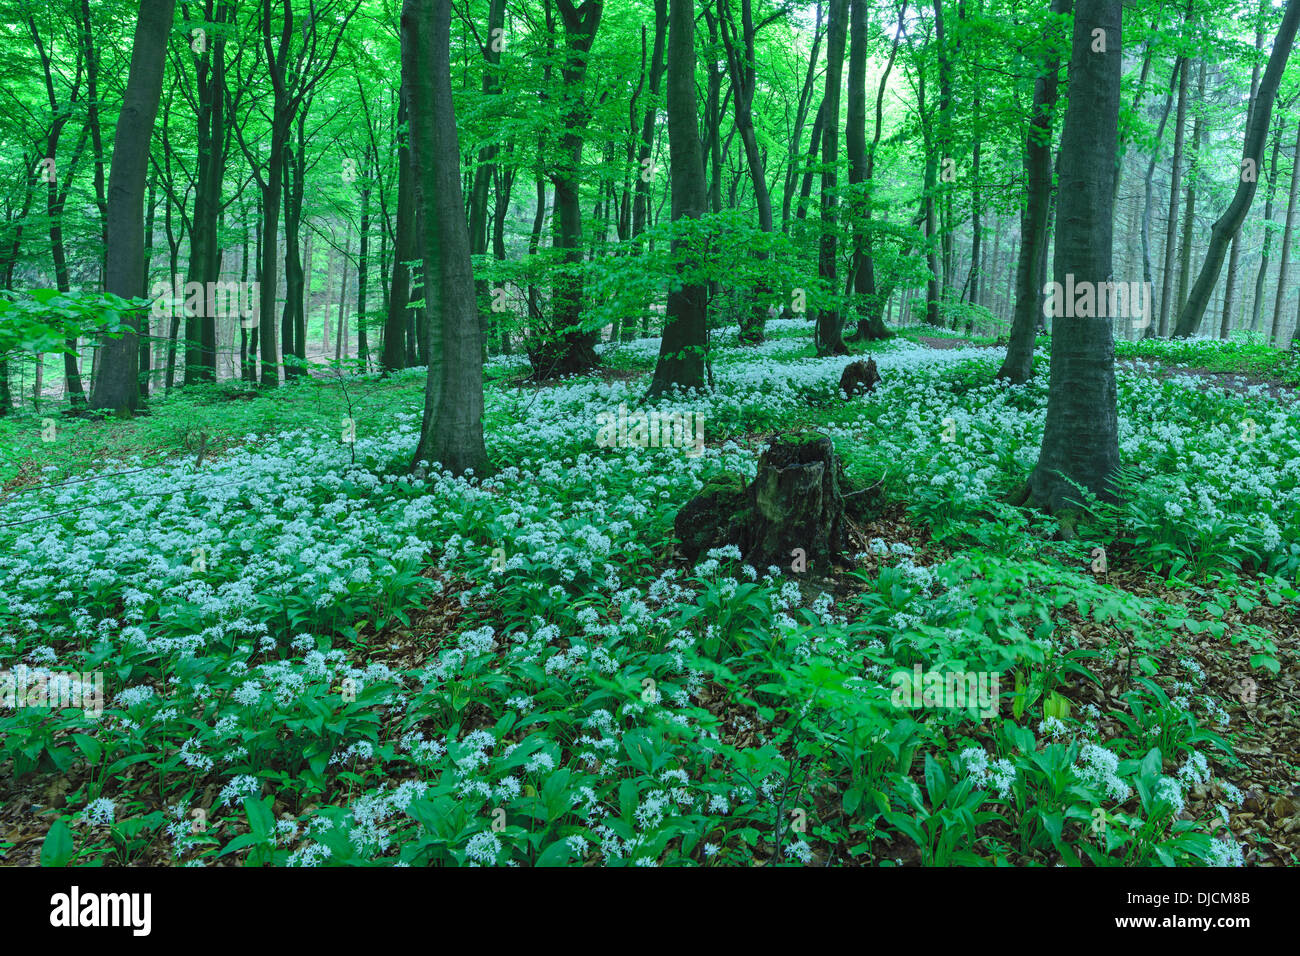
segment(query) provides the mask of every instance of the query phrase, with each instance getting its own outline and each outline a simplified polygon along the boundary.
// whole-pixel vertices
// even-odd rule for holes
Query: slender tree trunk
[[[825,122],[826,105],[823,98],[816,115],[811,133],[809,149],[806,159],[804,173],[796,207],[795,214],[797,220],[802,220],[806,218],[818,154],[821,148],[821,143]]]
[[[416,238],[414,230],[414,186],[410,172],[409,141],[403,133],[398,148],[398,196],[394,245],[394,260],[384,334],[384,344],[381,362],[386,373],[406,367],[405,329],[410,291],[410,273],[408,262],[416,257]],[[405,110],[407,96],[402,94],[398,114],[398,127],[404,128],[407,121]]]
[[[1226,340],[1230,337],[1231,314],[1234,307],[1242,238],[1240,229],[1233,235],[1226,279],[1221,323],[1219,333],[1219,339]],[[1265,37],[1265,26],[1267,13],[1270,7],[1269,0],[1261,0],[1257,21],[1255,44],[1256,59],[1252,71],[1251,89],[1247,115],[1247,128],[1249,128],[1251,115],[1258,93],[1261,71],[1259,56],[1263,48]],[[1266,222],[1270,214],[1266,210]]]
[[[469,228],[471,251],[473,255],[485,255],[488,247],[488,212],[489,192],[499,148],[493,141],[479,148],[470,197]],[[484,96],[498,96],[501,91],[499,71],[501,44],[504,33],[505,0],[489,0],[486,41],[479,51],[484,61],[481,90]],[[478,279],[475,285],[481,327],[486,341],[492,319],[487,279]]]
[[[666,68],[665,50],[668,24],[668,0],[655,0],[655,33],[649,78],[649,97],[643,114],[637,156],[637,174],[635,178],[631,236],[635,238],[645,233],[650,216],[650,187],[654,179],[653,154],[658,104]],[[534,240],[540,235],[541,213],[545,205],[545,183],[538,181],[538,203],[539,217],[534,226]],[[622,335],[629,340],[635,337],[636,329],[632,321],[628,321]],[[642,303],[642,322],[648,324],[649,303]],[[642,246],[639,242],[633,246],[634,254],[640,254]],[[533,289],[530,285],[530,308],[537,312],[537,307],[532,304]],[[530,254],[536,251],[536,241],[530,243]]]
[[[358,368],[363,372],[369,371],[369,347],[367,327],[367,277],[369,261],[370,203],[371,188],[369,175],[361,192],[361,207],[358,254],[357,298],[358,354]]]
[[[1144,288],[1154,288],[1154,280],[1151,262],[1150,230],[1154,189],[1154,173],[1158,163],[1160,147],[1163,141],[1163,134],[1171,109],[1179,75],[1184,65],[1181,60],[1176,60],[1172,71],[1161,117],[1154,140],[1155,145],[1147,168],[1144,185],[1144,200],[1141,227],[1141,248]],[[1145,338],[1153,336],[1152,315],[1144,315],[1140,324]]]
[[[1175,122],[1174,149],[1172,158],[1171,177],[1160,303],[1158,334],[1162,338],[1167,336],[1171,301],[1174,293],[1173,280],[1179,207],[1187,100],[1189,65],[1187,57],[1180,57],[1178,63],[1180,69],[1178,103]]]
[[[782,232],[788,232],[791,219],[791,208],[795,190],[799,182],[799,159],[801,154],[799,145],[814,91],[821,39],[823,34],[822,27],[823,4],[819,1],[816,6],[816,19],[812,46],[804,81],[798,102],[788,155],[782,203]],[[815,157],[817,150],[815,145],[809,155]]]
[[[1278,160],[1286,119],[1286,111],[1279,110],[1274,135],[1264,216],[1264,236],[1261,259],[1254,286],[1250,328],[1250,332],[1256,332],[1259,328],[1265,292],[1264,288],[1270,260],[1271,245],[1274,231],[1272,227],[1274,202],[1278,177]]]
[[[153,245],[156,203],[156,178],[150,175],[146,204],[146,218],[143,251],[142,276],[140,295],[147,298],[149,294],[149,278],[151,254]],[[142,398],[149,398],[151,383],[151,353],[153,338],[151,319],[151,310],[146,310],[141,317],[142,333],[139,337],[139,390]]]
[[[1197,92],[1197,114],[1194,121],[1191,148],[1192,153],[1189,165],[1184,218],[1179,261],[1179,277],[1176,303],[1179,314],[1185,305],[1190,277],[1192,236],[1195,219],[1196,193],[1200,152],[1204,133],[1204,114],[1206,65],[1203,59],[1199,66]]]
[[[1300,195],[1300,125],[1298,123],[1296,145],[1293,152],[1293,163],[1289,198],[1279,261],[1279,268],[1273,318],[1269,338],[1270,343],[1277,344],[1281,328],[1281,318],[1283,310],[1283,302],[1287,292],[1287,282],[1291,256],[1290,251],[1294,229],[1294,224],[1298,195]]]
[[[946,32],[942,0],[932,0],[934,13],[935,44],[940,92],[938,106],[937,134],[935,138],[935,159],[947,162],[956,158],[952,156],[953,144],[953,63],[959,53],[959,43],[954,42],[951,50]],[[953,236],[954,226],[952,220],[953,188],[946,183],[942,185],[934,183],[939,195],[931,203],[938,211],[937,231],[940,245],[942,270],[939,274],[939,302],[948,303],[955,272],[953,260]],[[959,17],[963,6],[959,3]]]
[[[555,338],[530,352],[535,377],[541,378],[582,372],[596,365],[596,333],[583,328],[584,291],[582,214],[580,200],[582,173],[583,131],[586,125],[588,110],[578,93],[585,81],[588,54],[593,44],[603,10],[603,0],[585,0],[577,7],[572,0],[557,0],[565,32],[566,56],[562,72],[565,85],[572,98],[565,111],[559,163],[553,174],[555,186],[555,247],[563,251],[563,268],[556,272],[553,287]]]
[[[701,218],[708,202],[703,153],[697,125],[695,87],[694,0],[670,0],[667,54],[667,98],[673,221]],[[707,343],[706,290],[702,284],[684,282],[669,292],[666,322],[658,360],[649,392],[650,397],[659,397],[673,388],[702,388],[706,386],[705,371]],[[674,259],[688,256],[694,251],[688,242],[676,239],[673,244]],[[684,272],[691,267],[688,261],[678,267]]]
[[[301,259],[300,242],[303,203],[305,196],[305,112],[299,112],[297,119],[297,151],[288,150],[284,157],[283,178],[285,252],[284,257],[285,299],[282,313],[280,331],[286,381],[302,376],[306,371],[301,363],[305,360],[305,341],[298,336],[304,306],[304,291],[305,277]]]
[[[1186,306],[1178,320],[1175,334],[1181,337],[1195,334],[1217,282],[1229,241],[1240,227],[1251,204],[1257,187],[1257,176],[1240,175],[1234,197],[1224,214],[1212,225],[1210,243],[1201,269]],[[1288,0],[1283,19],[1273,46],[1251,113],[1244,144],[1241,170],[1251,164],[1258,171],[1276,94],[1300,21],[1300,0]]]
[[[1024,158],[1027,197],[1021,212],[1019,256],[1015,273],[1015,304],[1006,357],[996,377],[1021,385],[1032,378],[1035,333],[1043,312],[1043,284],[1040,279],[1048,248],[1048,219],[1052,182],[1052,116],[1059,94],[1059,59],[1049,54],[1035,83],[1032,117],[1026,139]],[[1073,0],[1052,0],[1052,14],[1063,17],[1069,13]]]
[[[348,296],[348,258],[350,251],[350,230],[345,235],[345,243],[340,259],[340,292],[338,301],[335,362],[340,364],[349,358],[349,324],[346,312],[346,304]]]
[[[877,91],[874,138],[868,149],[866,142],[866,65],[868,49],[868,0],[852,0],[846,139],[850,186],[871,189],[875,154],[882,134],[883,98],[901,40],[905,7],[900,7],[899,26]],[[853,288],[858,300],[856,306],[860,316],[852,338],[859,341],[874,341],[890,336],[881,316],[884,297],[877,290],[871,232],[872,200],[869,192],[864,192],[855,203],[853,219],[859,226],[854,235]],[[891,281],[886,290],[893,290]]]
[[[741,35],[737,36],[727,0],[720,0],[719,8],[722,33],[732,79],[735,122],[745,153],[759,218],[759,229],[766,234],[774,230],[773,210],[767,183],[764,159],[759,147],[753,121],[752,107],[757,85],[755,63],[755,27],[751,0],[741,0]],[[740,342],[754,344],[762,341],[767,310],[772,305],[770,289],[763,283],[754,290],[754,300],[742,319]],[[761,263],[767,260],[766,252],[760,251],[756,257]]]
[[[838,227],[837,167],[839,138],[838,133],[841,82],[847,30],[847,0],[830,0],[828,31],[828,62],[826,74],[826,90],[823,104],[825,123],[822,136],[823,164],[821,191],[821,218],[822,232],[819,248],[819,276],[823,281],[829,294],[837,292],[837,244],[836,231]],[[817,350],[819,355],[843,355],[848,351],[842,337],[842,313],[838,308],[824,307],[819,310],[817,322]]]

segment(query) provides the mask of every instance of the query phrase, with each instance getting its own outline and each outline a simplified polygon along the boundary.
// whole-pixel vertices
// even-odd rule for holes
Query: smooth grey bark
[[[1093,283],[1095,289],[1112,278],[1113,188],[1122,74],[1122,0],[1079,0],[1076,6],[1067,106],[1060,147],[1054,280],[1064,285],[1070,275],[1075,283]],[[1073,483],[1103,498],[1114,498],[1110,482],[1119,460],[1113,331],[1111,318],[1063,315],[1054,318],[1048,406],[1041,454],[1029,482],[1033,501],[1052,512],[1063,512],[1081,498]],[[1094,29],[1103,31],[1105,51],[1094,52]]]
[[[866,143],[866,74],[869,0],[851,0],[846,145],[849,162],[849,185],[869,188],[873,178],[875,154],[882,134],[883,100],[889,76],[895,61],[904,28],[905,5],[900,5],[898,25],[887,62],[879,83],[876,100],[874,136],[869,148]],[[884,296],[878,294],[872,249],[871,225],[872,207],[871,195],[865,194],[854,206],[855,233],[853,240],[852,289],[858,299],[856,306],[860,313],[856,329],[851,338],[860,341],[880,340],[890,336],[882,317]],[[893,283],[887,283],[891,292]]]
[[[138,295],[144,281],[144,198],[150,143],[161,96],[167,39],[173,19],[175,0],[140,0],[127,83],[117,124],[108,187],[108,244],[105,277],[105,291],[128,299]],[[139,316],[128,316],[123,319],[123,335],[105,340],[101,348],[99,371],[92,386],[90,406],[129,414],[139,408],[138,351]]]
[[[470,200],[469,230],[472,255],[486,255],[489,240],[488,219],[489,190],[495,173],[498,147],[494,141],[479,147]],[[505,0],[489,0],[486,40],[479,50],[484,62],[481,89],[484,96],[499,96],[501,92],[500,69],[499,31],[504,31],[505,13]],[[481,324],[486,342],[492,322],[487,279],[476,280],[475,285]]]
[[[819,246],[818,273],[830,294],[835,294],[837,282],[838,175],[839,116],[841,85],[847,35],[847,0],[830,0],[827,55],[826,89],[823,101],[824,125],[822,136],[821,233]],[[824,307],[818,313],[816,329],[816,346],[819,355],[842,355],[848,352],[842,336],[843,317],[840,309]]]
[[[743,145],[758,213],[760,230],[766,234],[774,231],[772,204],[766,178],[765,162],[759,147],[753,121],[752,108],[757,85],[755,43],[757,29],[754,19],[751,0],[741,0],[741,31],[738,35],[727,0],[718,0],[722,38],[732,79],[734,119]],[[755,289],[754,300],[742,319],[740,338],[741,343],[755,344],[763,340],[765,319],[771,296],[770,289],[764,284]],[[760,251],[757,255],[758,261],[766,261],[766,252]]]
[[[1040,278],[1048,247],[1048,215],[1052,184],[1052,116],[1059,94],[1059,58],[1049,54],[1035,83],[1032,114],[1026,139],[1024,162],[1026,178],[1026,200],[1020,215],[1020,250],[1015,273],[1016,297],[1007,353],[996,377],[1020,385],[1032,378],[1035,334],[1042,311],[1042,285]],[[1073,0],[1053,0],[1050,11],[1059,17],[1069,13]]]
[[[1189,62],[1187,57],[1179,57],[1177,65],[1180,69],[1179,80],[1178,103],[1176,112],[1170,186],[1170,195],[1167,215],[1158,326],[1155,333],[1162,337],[1167,336],[1171,299],[1174,293],[1173,279],[1177,240],[1178,214],[1179,208],[1189,80]]]
[[[1240,228],[1233,234],[1231,249],[1229,254],[1219,338],[1225,340],[1229,338],[1231,317],[1234,308],[1242,238]],[[1269,0],[1262,0],[1258,14],[1255,41],[1255,50],[1256,58],[1252,70],[1251,88],[1246,121],[1249,129],[1251,115],[1258,92],[1261,71],[1260,54],[1264,45],[1266,16],[1269,9]]]
[[[1154,139],[1155,145],[1146,172],[1144,183],[1144,200],[1141,224],[1141,250],[1143,270],[1143,278],[1147,288],[1154,288],[1150,249],[1150,229],[1154,188],[1154,174],[1158,162],[1160,145],[1163,141],[1163,135],[1171,109],[1179,75],[1183,67],[1182,61],[1177,59],[1171,72],[1169,84],[1160,121]],[[1150,326],[1152,317],[1148,315],[1142,318],[1147,324],[1143,331],[1143,337],[1149,337],[1154,334]]]
[[[566,91],[559,161],[553,172],[555,221],[554,246],[563,252],[563,269],[557,270],[553,283],[553,322],[557,338],[529,351],[535,377],[544,378],[584,371],[596,365],[596,333],[582,328],[584,304],[582,211],[580,205],[584,132],[590,117],[590,106],[584,102],[581,92],[587,72],[588,59],[603,12],[603,0],[585,0],[577,7],[572,0],[556,0],[564,28],[565,54],[561,72]]]
[[[1274,132],[1268,187],[1264,215],[1264,238],[1259,269],[1255,279],[1250,328],[1252,332],[1258,331],[1264,300],[1264,288],[1269,265],[1272,240],[1274,231],[1272,227],[1274,203],[1278,178],[1278,162],[1281,144],[1286,118],[1286,112],[1279,110],[1277,118],[1277,125]]]
[[[1228,244],[1247,214],[1257,187],[1258,176],[1240,177],[1233,199],[1224,214],[1212,225],[1210,242],[1203,264],[1175,330],[1177,337],[1195,335],[1219,275]],[[1257,171],[1260,167],[1266,135],[1282,74],[1294,43],[1297,27],[1300,23],[1300,0],[1289,0],[1252,109],[1243,149],[1242,165],[1249,160]]]
[[[695,88],[694,0],[670,0],[668,32],[666,84],[673,222],[702,217],[708,202],[702,143],[698,133]],[[684,278],[669,292],[666,323],[657,362],[648,396],[659,397],[673,388],[703,388],[706,383],[707,320],[707,289],[702,283]],[[675,238],[672,251],[682,273],[694,267],[688,244]]]
[[[1290,253],[1295,227],[1297,200],[1300,196],[1300,123],[1297,129],[1296,144],[1293,149],[1293,163],[1289,196],[1279,260],[1279,267],[1273,317],[1269,335],[1269,343],[1276,343],[1280,332],[1284,298],[1288,290],[1287,283],[1291,257]]]
[[[407,363],[405,332],[410,291],[410,271],[408,262],[417,256],[414,214],[414,189],[410,168],[409,138],[403,130],[407,122],[405,107],[407,98],[404,94],[399,97],[400,102],[397,121],[399,131],[398,150],[398,192],[394,244],[394,258],[385,324],[381,366],[385,372],[393,372],[405,367]]]
[[[815,84],[820,45],[823,36],[822,25],[822,3],[818,2],[816,8],[816,18],[812,45],[807,69],[797,105],[788,154],[783,193],[781,227],[783,232],[789,231],[792,201],[799,182],[799,172],[800,142],[810,106]],[[816,156],[815,144],[810,154]]]
[[[411,159],[416,207],[423,211],[423,252],[429,361],[421,435],[411,468],[423,461],[435,463],[459,476],[471,471],[480,476],[488,466],[482,423],[483,410],[482,335],[475,302],[468,225],[465,217],[460,176],[460,151],[451,83],[450,34],[451,0],[405,0],[401,17],[403,84],[408,97],[411,137]]]

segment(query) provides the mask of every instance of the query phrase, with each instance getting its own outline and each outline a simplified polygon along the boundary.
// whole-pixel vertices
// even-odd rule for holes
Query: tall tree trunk
[[[62,229],[62,211],[89,129],[89,124],[83,128],[80,139],[67,165],[65,184],[61,189],[58,181],[57,148],[63,130],[71,117],[81,79],[81,61],[78,62],[77,77],[66,103],[59,105],[54,80],[55,69],[52,50],[48,52],[40,35],[35,18],[29,14],[27,24],[42,67],[45,88],[51,115],[50,127],[45,139],[45,150],[41,165],[46,181],[46,210],[56,286],[60,292],[70,292],[67,261]],[[66,339],[63,356],[65,392],[74,406],[84,404],[85,396],[77,360],[77,338]],[[86,32],[88,28],[83,25],[79,38],[85,57]],[[95,63],[92,44],[91,63]]]
[[[1290,252],[1292,241],[1297,202],[1297,198],[1300,194],[1300,125],[1298,123],[1296,145],[1293,152],[1293,164],[1289,197],[1279,261],[1279,268],[1273,318],[1269,338],[1269,343],[1276,344],[1280,333],[1284,299],[1288,290],[1287,283],[1291,257]]]
[[[631,233],[634,239],[645,232],[650,218],[650,187],[654,177],[652,160],[659,98],[666,69],[665,49],[668,24],[668,0],[654,0],[655,16],[655,33],[649,78],[649,95],[643,115],[638,146]],[[623,338],[630,340],[636,336],[635,324],[629,320],[623,330]],[[544,183],[538,182],[539,214],[544,207]],[[648,327],[650,306],[644,302],[641,309],[642,321]],[[640,254],[643,246],[639,243],[633,245],[634,254]],[[534,227],[534,236],[539,236],[540,218]],[[537,311],[532,304],[533,289],[530,285],[530,309]],[[530,244],[530,254],[536,251],[536,242]]]
[[[1094,289],[1111,280],[1113,187],[1122,76],[1122,0],[1079,0],[1076,11],[1069,78],[1068,101],[1060,146],[1058,209],[1054,270],[1055,282],[1092,283]],[[1040,458],[1030,480],[1031,497],[1040,505],[1055,513],[1073,507],[1079,496],[1072,481],[1103,498],[1114,498],[1110,483],[1119,460],[1113,332],[1111,318],[1063,315],[1054,319],[1048,406]],[[1094,29],[1103,31],[1104,50],[1095,50]]]
[[[480,476],[489,465],[481,425],[484,408],[481,333],[476,312],[469,239],[459,175],[460,155],[451,84],[450,35],[451,0],[405,0],[401,19],[403,76],[411,122],[411,160],[417,208],[424,209],[423,247],[429,361],[421,435],[412,467],[423,461],[433,462],[459,476],[469,471]]]
[[[667,99],[673,222],[702,217],[708,200],[702,145],[698,133],[695,90],[694,0],[670,0],[667,54]],[[666,322],[658,359],[649,392],[650,397],[658,397],[673,388],[702,388],[706,386],[705,370],[707,345],[706,288],[701,284],[684,282],[669,293]],[[692,267],[678,258],[691,255],[690,241],[674,240],[672,251],[682,273]]]
[[[937,223],[935,209],[935,193],[937,185],[937,164],[934,139],[925,104],[926,83],[925,70],[920,69],[917,87],[917,110],[922,133],[924,156],[924,170],[922,208],[920,223],[923,227],[925,256],[929,275],[926,286],[926,303],[925,322],[932,326],[940,326],[940,272],[937,247]]]
[[[584,293],[582,213],[580,203],[584,130],[589,118],[589,109],[580,95],[586,75],[587,56],[593,44],[603,10],[603,0],[585,0],[577,7],[572,0],[556,0],[564,26],[566,52],[562,74],[566,89],[566,103],[559,163],[553,173],[555,188],[555,247],[563,252],[563,268],[557,270],[553,284],[554,327],[557,337],[530,351],[535,376],[539,378],[583,372],[596,364],[596,333],[583,328]]]
[[[173,19],[174,0],[140,0],[127,84],[117,125],[108,191],[108,242],[105,283],[107,292],[126,298],[137,296],[143,283],[144,239],[143,207],[150,142],[161,95],[167,39]],[[91,407],[129,413],[139,406],[137,316],[126,316],[121,337],[107,340],[102,345],[100,371],[92,386]]]
[[[996,377],[1021,385],[1032,378],[1035,333],[1043,311],[1043,284],[1040,278],[1048,247],[1048,216],[1052,184],[1052,115],[1058,98],[1060,62],[1055,55],[1049,54],[1035,82],[1032,116],[1026,138],[1024,160],[1027,199],[1021,211],[1019,256],[1015,273],[1015,302],[1007,354]],[[1053,0],[1050,11],[1057,17],[1067,16],[1074,0]]]
[[[1218,337],[1223,340],[1229,339],[1231,315],[1234,310],[1238,268],[1241,250],[1241,231],[1239,228],[1233,235],[1226,279],[1221,323]],[[1261,0],[1257,21],[1255,44],[1256,59],[1252,69],[1250,97],[1247,114],[1247,128],[1249,128],[1251,115],[1258,92],[1261,71],[1260,56],[1264,44],[1266,17],[1270,7],[1269,0]],[[1266,211],[1266,223],[1269,217],[1270,211]]]
[[[1154,288],[1154,279],[1151,261],[1151,249],[1150,230],[1154,189],[1154,174],[1158,163],[1160,147],[1163,141],[1163,135],[1171,109],[1180,73],[1184,65],[1181,60],[1176,60],[1172,70],[1161,116],[1154,140],[1154,147],[1147,168],[1144,183],[1144,199],[1141,226],[1141,250],[1144,288]],[[1154,336],[1153,315],[1144,315],[1141,322],[1142,338]]]
[[[720,22],[732,83],[735,122],[745,153],[759,218],[759,229],[766,234],[775,231],[771,199],[767,184],[764,159],[759,147],[753,121],[752,108],[756,90],[755,45],[756,32],[751,0],[741,0],[741,31],[738,37],[727,0],[719,0]],[[763,281],[754,290],[753,302],[742,317],[740,339],[741,343],[756,344],[762,341],[767,310],[772,305],[770,288]],[[767,259],[766,251],[760,251],[756,257],[761,263]]]
[[[498,147],[494,141],[479,147],[470,198],[469,219],[469,230],[471,253],[477,256],[485,255],[488,247],[488,211],[489,191],[495,169]],[[504,34],[505,0],[489,0],[486,41],[479,51],[483,58],[482,93],[486,96],[498,96],[501,91],[499,66],[500,62],[501,40]],[[482,331],[486,340],[492,318],[487,280],[481,279],[474,282]]]
[[[847,0],[830,0],[828,31],[828,60],[826,74],[826,90],[823,102],[825,120],[822,138],[821,234],[819,248],[819,277],[823,280],[827,294],[834,295],[837,291],[837,231],[838,227],[837,166],[838,161],[840,92],[847,31]],[[824,307],[819,310],[816,331],[818,355],[844,355],[848,351],[842,337],[842,313],[838,308]]]
[[[348,296],[348,259],[350,252],[350,229],[345,234],[345,243],[340,258],[340,289],[337,310],[337,319],[335,360],[338,365],[347,360],[349,356],[349,325],[346,310],[346,304]]]
[[[300,238],[305,187],[306,158],[305,109],[297,115],[297,150],[290,149],[285,152],[283,169],[284,229],[285,247],[284,258],[285,297],[280,329],[282,355],[284,360],[286,381],[305,375],[305,341],[298,336],[304,309],[305,276],[301,260]]]
[[[1261,259],[1254,286],[1250,332],[1258,332],[1264,299],[1264,287],[1270,260],[1271,243],[1273,236],[1272,222],[1274,202],[1278,177],[1278,160],[1286,118],[1286,111],[1279,110],[1274,135],[1264,216],[1264,238]]]
[[[1189,296],[1188,302],[1178,320],[1175,335],[1188,336],[1195,334],[1217,282],[1229,241],[1240,227],[1253,200],[1258,176],[1240,176],[1234,197],[1224,214],[1212,225],[1210,243],[1198,277]],[[1250,163],[1255,170],[1259,168],[1276,93],[1300,23],[1300,0],[1288,0],[1283,19],[1273,46],[1251,113],[1243,149],[1242,170]]]
[[[371,180],[368,174],[361,192],[361,209],[359,233],[357,290],[358,363],[358,367],[363,373],[369,371],[369,347],[367,325],[367,276],[369,264],[369,249]]]
[[[946,30],[942,0],[932,0],[934,13],[935,45],[937,56],[939,89],[937,133],[934,145],[936,160],[956,162],[953,156],[953,63],[959,55],[959,42],[953,42],[951,50]],[[953,190],[945,181],[944,185],[935,184],[939,195],[934,201],[938,208],[938,234],[940,243],[942,268],[939,284],[939,302],[948,303],[954,275],[953,250],[954,224],[952,220]],[[959,18],[963,7],[959,2]]]
[[[1166,226],[1166,235],[1158,327],[1157,334],[1162,338],[1167,336],[1171,301],[1174,294],[1173,278],[1175,258],[1184,143],[1189,81],[1189,62],[1185,56],[1178,59],[1179,75],[1179,87],[1174,136],[1174,149],[1172,159],[1169,202]]]
[[[1179,260],[1179,275],[1176,305],[1180,314],[1185,304],[1190,276],[1192,235],[1195,220],[1196,194],[1200,151],[1205,130],[1203,106],[1205,99],[1206,64],[1202,59],[1198,74],[1197,97],[1198,108],[1193,128],[1190,160],[1187,180],[1185,210]]]
[[[401,133],[398,148],[398,197],[394,243],[394,259],[391,278],[391,285],[384,331],[384,343],[381,362],[385,372],[396,371],[407,366],[407,355],[405,335],[410,288],[410,271],[408,262],[417,256],[416,244],[413,183],[410,168],[409,137]],[[403,129],[406,125],[406,95],[401,95],[398,113],[398,128]]]
[[[249,329],[242,312],[238,323],[239,331],[239,380],[246,382],[252,381],[249,365],[250,352],[249,347]],[[248,288],[250,260],[249,251],[250,244],[247,229],[247,208],[241,211],[240,219],[241,249],[241,267],[240,276],[241,288]],[[241,290],[241,303],[244,294]]]
[[[901,40],[905,7],[900,7],[899,24],[877,92],[874,136],[869,151],[866,142],[866,66],[868,50],[868,0],[851,0],[846,142],[849,165],[849,184],[864,189],[871,189],[875,153],[882,134],[883,98]],[[883,301],[877,293],[871,234],[872,198],[864,190],[855,201],[852,218],[855,223],[852,287],[857,299],[855,306],[860,316],[852,339],[862,341],[871,341],[890,337],[882,318]]]
[[[818,157],[821,149],[821,142],[825,121],[825,104],[824,99],[819,105],[810,136],[809,149],[806,158],[803,176],[795,211],[795,218],[801,221],[806,219]]]
[[[149,298],[149,278],[151,254],[154,240],[154,232],[156,204],[156,177],[150,176],[148,183],[145,230],[143,247],[142,282],[139,296]],[[139,389],[142,398],[148,398],[150,393],[151,377],[151,352],[153,337],[151,322],[151,310],[147,310],[141,317],[142,333],[139,337]]]
[[[814,91],[821,39],[823,35],[822,26],[823,5],[819,1],[816,6],[814,36],[805,77],[798,101],[787,161],[782,208],[782,231],[788,233],[791,219],[791,208],[795,190],[799,182],[800,141]],[[815,144],[808,155],[815,157],[817,149]]]
[[[213,283],[219,280],[218,222],[221,210],[227,139],[225,112],[227,96],[224,53],[226,40],[220,26],[234,18],[233,5],[204,0],[204,21],[216,26],[210,47],[205,40],[187,51],[193,56],[197,85],[196,106],[196,129],[197,151],[194,209],[192,217],[190,255],[186,281],[203,284],[205,291],[202,310],[197,314],[187,314],[185,325],[186,349],[185,383],[216,380],[216,321]]]

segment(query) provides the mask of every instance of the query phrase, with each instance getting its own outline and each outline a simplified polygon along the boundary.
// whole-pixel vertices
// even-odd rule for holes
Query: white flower
[[[1208,865],[1219,867],[1239,867],[1244,865],[1243,852],[1239,843],[1229,837],[1215,838],[1210,845]]]
[[[1118,756],[1101,746],[1089,743],[1084,745],[1079,754],[1078,760],[1073,769],[1080,780],[1102,790],[1111,800],[1121,803],[1127,800],[1132,792],[1130,786],[1118,777],[1117,772],[1119,761]]]
[[[112,800],[101,797],[88,803],[82,812],[82,819],[93,825],[111,825],[115,818],[115,804]]]
[[[488,865],[494,863],[501,849],[501,844],[498,838],[490,832],[484,831],[472,836],[466,846],[466,857],[476,865]]]

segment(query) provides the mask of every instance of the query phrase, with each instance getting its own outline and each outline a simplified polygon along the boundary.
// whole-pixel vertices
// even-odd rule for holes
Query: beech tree
[[[1217,282],[1228,246],[1248,212],[1258,184],[1258,176],[1271,115],[1278,88],[1300,24],[1300,0],[1289,0],[1251,110],[1242,154],[1241,173],[1235,194],[1225,213],[1212,225],[1210,243],[1199,274],[1175,327],[1175,335],[1182,337],[1194,335],[1209,304],[1211,294]]]
[[[108,237],[105,277],[105,291],[126,298],[139,297],[144,284],[144,201],[150,142],[161,96],[166,44],[173,18],[175,0],[140,0],[127,84],[117,124],[108,187]],[[137,314],[123,319],[124,332],[120,337],[107,339],[101,347],[99,370],[92,387],[90,407],[129,413],[140,407],[140,392],[137,374],[139,355],[137,340],[141,317]]]
[[[1103,289],[1112,276],[1112,208],[1122,66],[1122,0],[1077,0],[1069,74],[1068,103],[1061,136],[1054,280],[1066,285],[1068,276],[1075,287],[1090,282],[1092,289]],[[1066,315],[1054,318],[1047,415],[1040,457],[1029,481],[1034,501],[1053,512],[1066,511],[1082,499],[1075,483],[1100,497],[1112,497],[1110,482],[1119,463],[1118,431],[1112,318]]]
[[[675,223],[700,217],[708,206],[703,150],[698,131],[695,90],[694,0],[670,0],[667,55],[667,96],[671,168],[672,218]],[[667,319],[649,395],[656,398],[673,387],[702,388],[705,384],[705,354],[707,346],[706,287],[697,281],[679,277],[668,294]],[[680,277],[692,269],[690,240],[677,239],[673,243],[673,255],[684,259],[679,266]]]
[[[847,0],[829,0],[826,88],[823,108],[825,112],[822,145],[821,217],[822,233],[819,249],[818,276],[828,285],[828,292],[833,294],[837,291],[837,189],[838,137],[841,81],[846,42]],[[818,312],[816,329],[818,354],[846,354],[848,350],[842,338],[843,315],[839,308],[824,305]]]
[[[1039,279],[1048,247],[1048,216],[1052,185],[1052,114],[1058,97],[1059,81],[1059,58],[1049,53],[1035,82],[1031,117],[1028,127],[1024,151],[1026,194],[1020,217],[1020,250],[1015,275],[1015,307],[1006,356],[996,377],[1021,385],[1032,377],[1035,335],[1042,312],[1043,297]],[[1073,0],[1053,0],[1050,11],[1058,17],[1069,13]]]
[[[451,0],[405,0],[401,16],[403,88],[408,99],[407,114],[410,120],[411,164],[415,206],[421,212],[427,347],[429,357],[421,435],[412,467],[423,461],[435,463],[458,475],[471,471],[481,475],[489,464],[483,436],[482,336],[474,292],[469,235],[461,186],[459,141],[452,95],[450,47]]]

